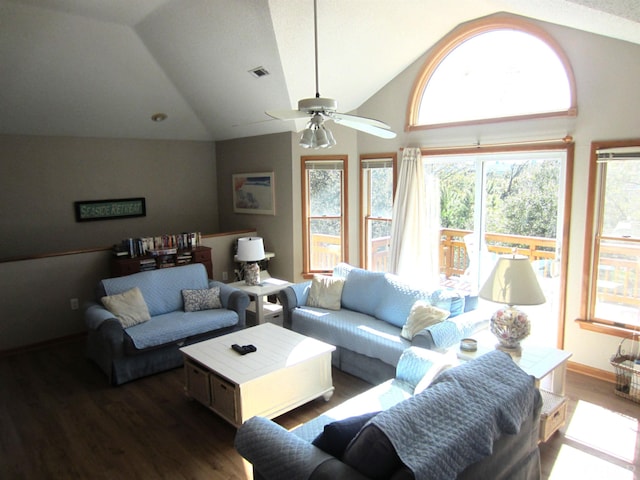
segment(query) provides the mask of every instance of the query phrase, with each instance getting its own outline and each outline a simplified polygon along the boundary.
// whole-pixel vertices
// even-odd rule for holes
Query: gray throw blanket
[[[516,365],[508,354],[496,350],[443,373],[423,392],[379,414],[371,420],[389,438],[402,462],[412,471],[418,480],[438,480],[453,479],[469,465],[478,461],[492,453],[493,442],[503,433],[516,435],[522,422],[532,411],[536,394],[533,377],[528,375]]]

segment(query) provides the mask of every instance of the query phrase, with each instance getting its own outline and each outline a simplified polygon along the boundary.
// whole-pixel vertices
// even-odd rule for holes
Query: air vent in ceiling
[[[248,72],[250,73],[257,78],[260,78],[269,75],[269,73],[264,67],[260,66],[253,69]]]

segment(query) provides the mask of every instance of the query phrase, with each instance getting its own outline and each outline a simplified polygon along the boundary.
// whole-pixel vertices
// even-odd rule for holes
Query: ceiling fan
[[[333,146],[336,142],[330,130],[323,125],[326,120],[331,120],[339,124],[373,135],[386,139],[396,138],[396,135],[387,124],[381,121],[364,117],[345,114],[337,112],[337,101],[331,98],[321,97],[319,91],[318,58],[317,0],[314,0],[314,30],[315,52],[315,72],[316,94],[314,98],[307,98],[299,100],[297,110],[273,110],[264,112],[273,118],[283,120],[292,120],[304,118],[310,118],[300,140],[300,146],[307,148],[325,148]]]

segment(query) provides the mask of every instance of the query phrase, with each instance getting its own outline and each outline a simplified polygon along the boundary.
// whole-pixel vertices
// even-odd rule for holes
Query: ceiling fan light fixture
[[[315,143],[315,136],[314,132],[309,125],[303,132],[300,139],[299,145],[304,148],[312,148],[314,143]]]
[[[315,131],[315,135],[317,147],[322,148],[326,148],[330,146],[327,136],[326,131],[323,127],[321,127],[316,130]]]

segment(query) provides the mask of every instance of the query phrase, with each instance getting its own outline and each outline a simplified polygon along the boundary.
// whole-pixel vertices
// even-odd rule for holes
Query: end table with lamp
[[[272,320],[282,316],[282,306],[278,304],[264,301],[264,297],[277,294],[281,290],[292,284],[288,281],[270,277],[268,272],[262,272],[261,281],[258,285],[248,285],[245,281],[241,281],[230,283],[229,285],[244,291],[251,297],[252,301],[247,310],[247,314],[255,313],[256,324],[261,324],[268,320]]]
[[[528,258],[514,254],[500,257],[493,270],[479,292],[479,298],[508,305],[493,313],[490,323],[490,332],[499,340],[494,346],[488,331],[480,332],[471,339],[462,339],[460,347],[456,346],[458,360],[467,361],[472,360],[495,348],[502,350],[510,354],[515,362],[527,373],[534,377],[543,399],[539,441],[544,442],[565,423],[567,412],[567,400],[565,396],[566,369],[571,353],[560,349],[526,344],[521,347],[521,342],[530,334],[530,324],[527,314],[514,307],[514,305],[542,305],[546,300]]]

